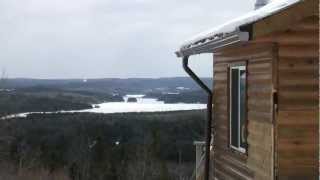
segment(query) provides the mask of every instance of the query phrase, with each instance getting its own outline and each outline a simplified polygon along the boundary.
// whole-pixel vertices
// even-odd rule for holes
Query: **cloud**
[[[0,67],[5,67],[11,77],[58,78],[131,77],[155,77],[182,76],[186,74],[181,70],[180,60],[174,56],[174,52],[184,40],[195,34],[231,19],[252,9],[254,2],[245,0],[237,1],[227,0],[223,1],[203,0],[115,0],[0,0]],[[211,76],[211,56],[196,56],[197,71],[203,76]]]

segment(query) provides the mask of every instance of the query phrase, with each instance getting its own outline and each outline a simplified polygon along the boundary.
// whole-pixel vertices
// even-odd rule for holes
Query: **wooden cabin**
[[[209,169],[210,173],[210,179],[225,180],[251,179],[260,180],[315,180],[319,178],[319,0],[272,0],[268,4],[245,15],[192,38],[184,43],[176,53],[178,57],[191,58],[193,54],[212,53],[214,62],[213,71],[213,91],[212,127],[211,156]]]

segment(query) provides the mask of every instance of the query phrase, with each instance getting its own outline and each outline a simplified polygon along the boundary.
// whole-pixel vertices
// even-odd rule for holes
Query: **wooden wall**
[[[300,22],[290,33],[295,33],[295,37],[304,40],[303,44],[299,42],[295,42],[285,43],[279,40],[279,109],[277,121],[278,141],[277,147],[278,153],[279,179],[315,179],[319,177],[318,173],[319,165],[318,157],[319,127],[319,113],[318,109],[319,85],[318,67],[319,61],[319,41],[318,32],[319,28],[318,19],[311,17]],[[307,29],[303,28],[308,24],[318,24],[315,29]]]
[[[275,33],[269,36],[258,38],[257,41],[264,42],[273,42],[277,43],[279,47],[278,76],[278,110],[276,118],[276,153],[277,151],[276,162],[277,172],[279,180],[312,179],[318,179],[319,175],[319,163],[318,159],[319,155],[319,67],[319,20],[318,16],[312,16],[302,20],[291,26],[291,28],[285,32],[279,33]]]
[[[213,111],[214,115],[215,126],[214,130],[215,134],[214,143],[215,150],[214,155],[214,173],[219,180],[246,179],[268,180],[273,178],[273,161],[274,157],[273,150],[273,114],[272,109],[273,75],[273,66],[272,61],[275,57],[275,48],[274,44],[248,44],[241,47],[228,48],[214,54],[214,107]],[[232,151],[229,147],[229,127],[228,94],[229,90],[228,85],[228,67],[233,63],[238,63],[241,62],[247,62],[247,85],[248,107],[247,111],[248,129],[248,155],[242,154]]]

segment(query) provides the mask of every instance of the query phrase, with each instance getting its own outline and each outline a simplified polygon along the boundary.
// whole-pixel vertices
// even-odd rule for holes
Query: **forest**
[[[0,125],[0,179],[13,180],[23,180],[48,179],[71,180],[165,180],[188,179],[194,171],[195,149],[193,145],[193,140],[202,140],[204,127],[205,111],[178,111],[176,112],[142,113],[98,114],[84,113],[56,114],[33,114],[23,118],[19,118],[4,120]]]

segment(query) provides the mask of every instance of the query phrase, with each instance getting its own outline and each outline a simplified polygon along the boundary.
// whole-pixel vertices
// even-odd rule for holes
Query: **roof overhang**
[[[271,2],[261,8],[257,9],[237,18],[227,22],[219,26],[213,28],[207,31],[203,32],[184,42],[183,44],[177,52],[175,52],[178,57],[189,56],[196,54],[207,53],[214,53],[215,50],[231,45],[241,42],[249,40],[249,32],[245,32],[250,30],[250,36],[253,36],[251,31],[252,25],[264,19],[281,12],[296,4],[306,1],[306,0],[272,0]],[[307,0],[310,2],[314,0]],[[270,26],[270,21],[268,25]]]
[[[196,42],[187,46],[183,46],[180,50],[176,52],[177,57],[191,56],[192,55],[206,53],[212,53],[216,50],[221,48],[241,42],[245,42],[249,40],[249,33],[247,32],[237,31],[235,32],[229,33],[219,37],[219,36],[214,37],[210,39],[208,39],[201,41]]]

